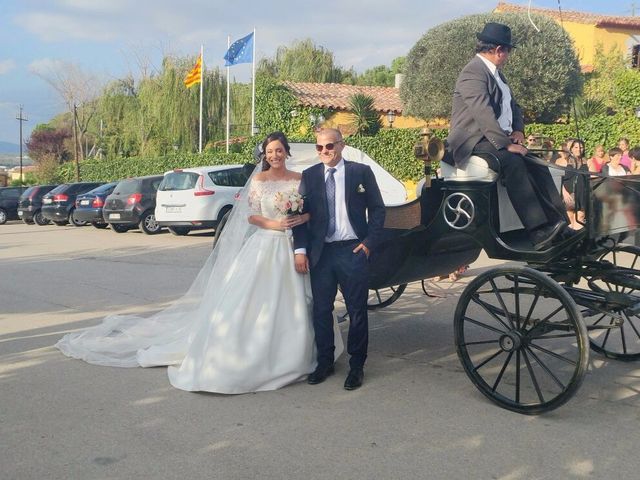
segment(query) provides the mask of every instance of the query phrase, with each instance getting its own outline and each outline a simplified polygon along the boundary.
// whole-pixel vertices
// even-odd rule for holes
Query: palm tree
[[[351,96],[349,100],[349,107],[354,118],[352,124],[356,135],[374,135],[381,129],[381,123],[378,114],[374,108],[374,101],[373,97],[363,94],[358,93]]]

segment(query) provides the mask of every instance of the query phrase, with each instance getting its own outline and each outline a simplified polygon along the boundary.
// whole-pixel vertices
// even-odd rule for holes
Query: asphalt
[[[336,374],[320,385],[295,384],[277,391],[232,396],[183,392],[169,386],[165,368],[123,369],[93,366],[65,357],[51,346],[65,333],[92,325],[109,313],[151,313],[165,306],[187,289],[211,249],[212,235],[200,233],[178,238],[167,233],[149,237],[135,230],[122,234],[85,227],[36,226],[12,222],[0,226],[0,479],[198,479],[512,479],[637,478],[640,464],[637,452],[640,411],[640,369],[637,363],[614,362],[592,353],[589,371],[581,388],[565,406],[544,415],[527,417],[497,407],[478,392],[461,368],[453,346],[452,318],[458,296],[473,275],[497,263],[482,256],[457,282],[427,280],[427,297],[418,283],[412,284],[395,304],[371,314],[370,351],[363,388],[349,393],[342,388],[347,371],[346,358],[339,359]]]

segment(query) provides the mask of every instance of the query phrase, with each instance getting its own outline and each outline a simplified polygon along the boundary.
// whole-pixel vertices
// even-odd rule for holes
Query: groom
[[[342,154],[345,145],[340,131],[336,129],[322,129],[317,135],[316,149],[322,163],[313,166],[303,171],[299,192],[305,196],[305,210],[311,214],[309,224],[294,228],[295,266],[298,273],[307,273],[310,269],[313,300],[313,320],[318,356],[317,369],[308,376],[308,384],[319,384],[334,372],[334,345],[333,313],[338,284],[341,289],[350,319],[347,347],[350,358],[350,371],[343,386],[347,391],[361,387],[364,377],[363,368],[367,356],[368,332],[367,300],[368,296],[368,257],[378,242],[384,225],[385,207],[374,175],[369,166],[344,160]]]

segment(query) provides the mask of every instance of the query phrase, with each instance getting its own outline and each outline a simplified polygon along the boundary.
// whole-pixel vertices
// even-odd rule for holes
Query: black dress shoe
[[[555,238],[563,229],[567,227],[567,222],[561,220],[553,224],[544,226],[536,229],[531,232],[531,239],[533,244],[534,250],[538,251],[543,250],[549,247]]]
[[[308,376],[307,383],[313,385],[321,383],[325,381],[328,377],[334,373],[334,365],[333,364],[326,366],[319,366]]]
[[[363,368],[352,368],[349,373],[345,381],[344,386],[345,390],[354,390],[362,386],[364,375]]]

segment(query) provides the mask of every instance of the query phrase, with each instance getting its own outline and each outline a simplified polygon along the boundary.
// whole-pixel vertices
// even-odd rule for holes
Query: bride
[[[286,193],[297,192],[301,175],[286,169],[285,160],[291,153],[285,134],[274,132],[261,143],[264,156],[262,171],[258,167],[241,193],[223,233],[206,263],[187,293],[168,308],[148,318],[129,316],[109,316],[99,325],[80,332],[65,335],[55,346],[65,354],[94,364],[123,367],[169,365],[168,373],[171,384],[179,389],[233,394],[276,389],[302,379],[315,369],[316,359],[313,329],[310,312],[310,288],[308,276],[295,272],[291,228],[308,221],[309,215],[286,215],[278,201]],[[342,352],[341,344],[336,350],[336,357]],[[338,330],[336,337],[339,342],[341,337]]]

